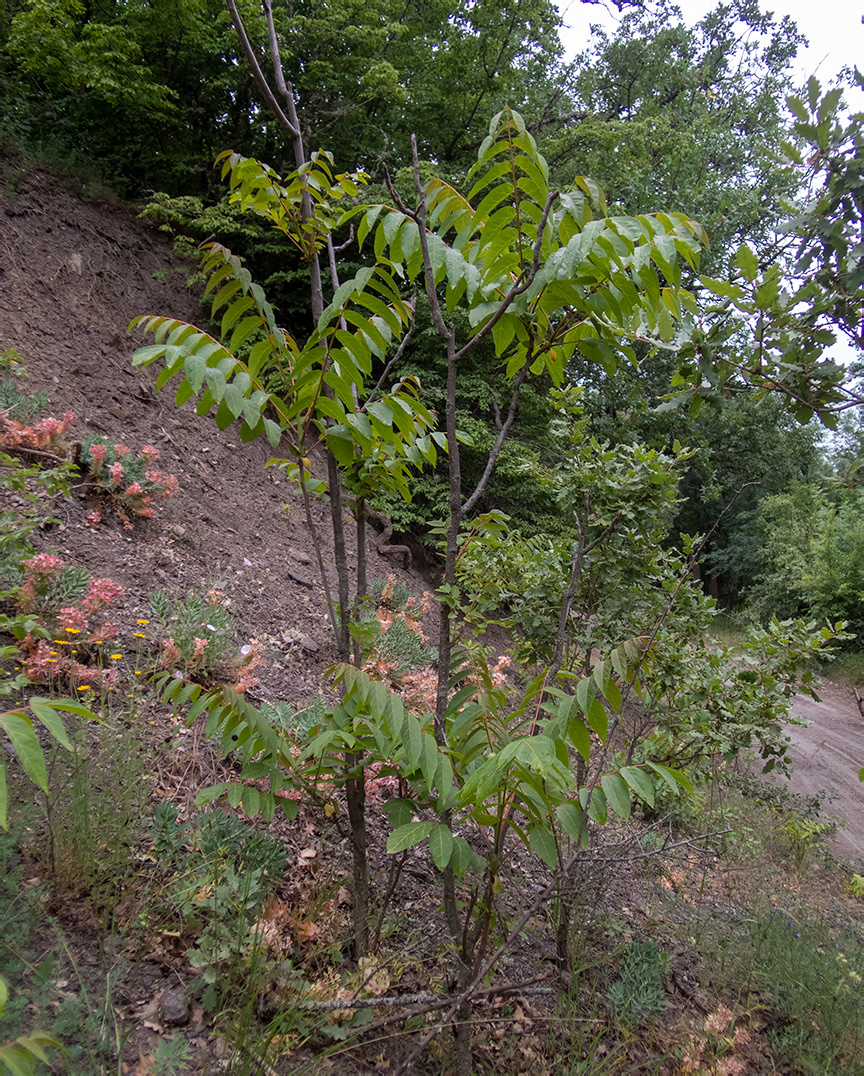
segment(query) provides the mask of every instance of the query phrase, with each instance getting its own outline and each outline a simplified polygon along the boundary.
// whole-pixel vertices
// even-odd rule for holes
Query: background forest
[[[261,488],[292,487],[292,503],[255,522],[242,490],[217,499],[224,528],[266,531],[272,560],[241,560],[290,604],[297,586],[314,591],[314,611],[276,629],[204,560],[193,589],[141,589],[136,609],[109,565],[75,561],[52,528],[159,547],[191,538],[169,513],[184,484],[158,460],[172,448],[126,444],[136,420],[73,434],[60,359],[50,393],[28,391],[25,375],[47,359],[1,332],[4,537],[0,549],[7,768],[0,769],[9,922],[0,959],[0,1063],[10,1071],[189,1072],[329,1071],[814,1072],[863,1071],[857,863],[837,864],[821,843],[835,824],[825,794],[797,799],[786,788],[794,698],[816,694],[829,660],[856,681],[864,619],[861,465],[862,76],[846,71],[834,88],[791,80],[800,31],[749,0],[722,3],[692,27],[672,5],[624,5],[615,31],[596,29],[579,58],[563,62],[558,8],[544,1],[437,3],[7,0],[0,8],[0,129],[10,221],[23,177],[47,168],[90,199],[119,198],[174,245],[168,308],[134,309],[129,347],[143,403],[170,386],[205,448],[262,442]],[[139,800],[127,737],[117,698],[162,728],[176,793]],[[176,974],[145,1013],[111,997],[156,960]],[[86,930],[70,931],[71,909],[84,908],[108,991],[78,971]],[[100,766],[116,767],[117,811],[100,814],[88,785]],[[293,516],[302,574],[284,566],[281,527]],[[276,672],[321,651],[314,685]],[[737,909],[768,888],[785,889],[743,922]],[[750,892],[728,882],[737,869],[752,874]],[[70,965],[79,986],[56,1000]]]

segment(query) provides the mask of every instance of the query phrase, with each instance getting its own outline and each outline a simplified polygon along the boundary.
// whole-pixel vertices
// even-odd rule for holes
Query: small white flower
[[[215,626],[211,624],[208,623],[206,626],[207,630],[211,630],[209,631],[214,632],[217,630]]]

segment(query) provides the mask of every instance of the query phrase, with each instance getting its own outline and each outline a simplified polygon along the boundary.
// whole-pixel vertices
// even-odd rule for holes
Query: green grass
[[[710,634],[715,638],[717,642],[725,646],[733,646],[740,645],[745,637],[748,621],[740,614],[727,611],[720,611],[712,618]]]
[[[840,651],[833,661],[824,665],[821,670],[823,675],[837,682],[853,686],[864,684],[864,651],[858,650]]]
[[[721,928],[715,924],[704,931],[701,938],[706,980],[746,1010],[758,1010],[767,1021],[769,1043],[797,1074],[864,1073],[864,939],[854,930],[834,930],[802,910],[788,911],[771,900],[752,907],[747,917]]]

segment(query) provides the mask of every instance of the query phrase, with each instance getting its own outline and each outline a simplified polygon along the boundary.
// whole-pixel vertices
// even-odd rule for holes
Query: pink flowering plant
[[[151,518],[155,515],[155,503],[174,497],[180,490],[177,477],[158,469],[156,465],[160,457],[160,451],[153,445],[145,445],[136,453],[124,444],[101,437],[87,439],[81,446],[80,462],[94,488],[104,497],[127,531],[132,529],[134,517]],[[98,508],[87,517],[94,526],[102,520],[102,512]]]
[[[64,436],[74,423],[75,417],[72,412],[66,412],[60,419],[53,417],[46,417],[29,425],[15,420],[6,415],[0,416],[0,447],[11,449],[20,448],[46,452],[61,458],[65,456],[67,447]]]
[[[363,668],[371,676],[388,684],[403,695],[403,702],[416,712],[424,712],[434,706],[436,678],[432,667],[437,659],[437,649],[429,646],[422,623],[434,598],[428,592],[420,598],[413,597],[406,587],[389,574],[386,580],[375,580],[370,585],[370,597],[358,622],[353,625],[353,635],[362,647],[364,658]]]
[[[74,423],[76,417],[69,411],[58,418],[52,416],[36,419],[48,406],[48,394],[41,390],[29,396],[20,391],[19,383],[27,374],[15,349],[9,349],[0,354],[0,370],[5,371],[5,375],[0,383],[0,448],[11,449],[31,449],[65,458],[67,446],[64,436]]]
[[[22,582],[15,595],[15,612],[32,618],[34,627],[17,641],[25,674],[33,682],[63,681],[80,688],[91,687],[97,690],[111,690],[120,678],[117,669],[104,667],[102,648],[116,637],[117,627],[104,613],[122,596],[122,587],[111,579],[92,576],[87,570],[69,566],[58,555],[42,552],[21,562]]]
[[[160,635],[158,663],[160,670],[175,673],[186,679],[200,683],[228,683],[240,694],[258,685],[257,671],[263,663],[263,647],[255,637],[238,648],[234,642],[230,614],[222,594],[216,587],[205,593],[191,592],[184,598],[169,596],[165,590],[158,590],[151,600],[151,610]]]

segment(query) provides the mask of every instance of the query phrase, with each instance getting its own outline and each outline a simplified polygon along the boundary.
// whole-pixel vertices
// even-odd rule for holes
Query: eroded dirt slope
[[[130,536],[111,520],[94,531],[83,524],[88,506],[74,499],[65,505],[63,527],[45,539],[71,560],[121,583],[126,588],[126,626],[143,614],[155,587],[180,590],[217,584],[227,593],[235,612],[238,637],[260,636],[268,646],[268,667],[259,690],[264,697],[298,700],[318,692],[322,670],[334,656],[312,536],[303,518],[302,504],[275,470],[263,467],[271,453],[266,443],[241,444],[238,428],[220,432],[212,419],[197,418],[191,404],[178,412],[171,392],[155,393],[156,369],[133,369],[130,357],[143,338],[125,335],[130,320],[137,314],[158,312],[205,324],[206,315],[172,254],[167,238],[135,217],[133,208],[84,202],[48,174],[7,172],[7,183],[0,186],[0,350],[17,347],[30,374],[29,389],[47,388],[52,412],[75,411],[75,438],[102,433],[136,448],[149,442],[160,448],[162,468],[179,476],[182,492],[150,524],[139,521]],[[425,584],[378,554],[370,535],[370,578],[382,578],[391,570],[418,592]],[[327,569],[332,574],[332,553],[324,505],[314,505]],[[284,643],[285,633],[304,636],[307,646]]]

